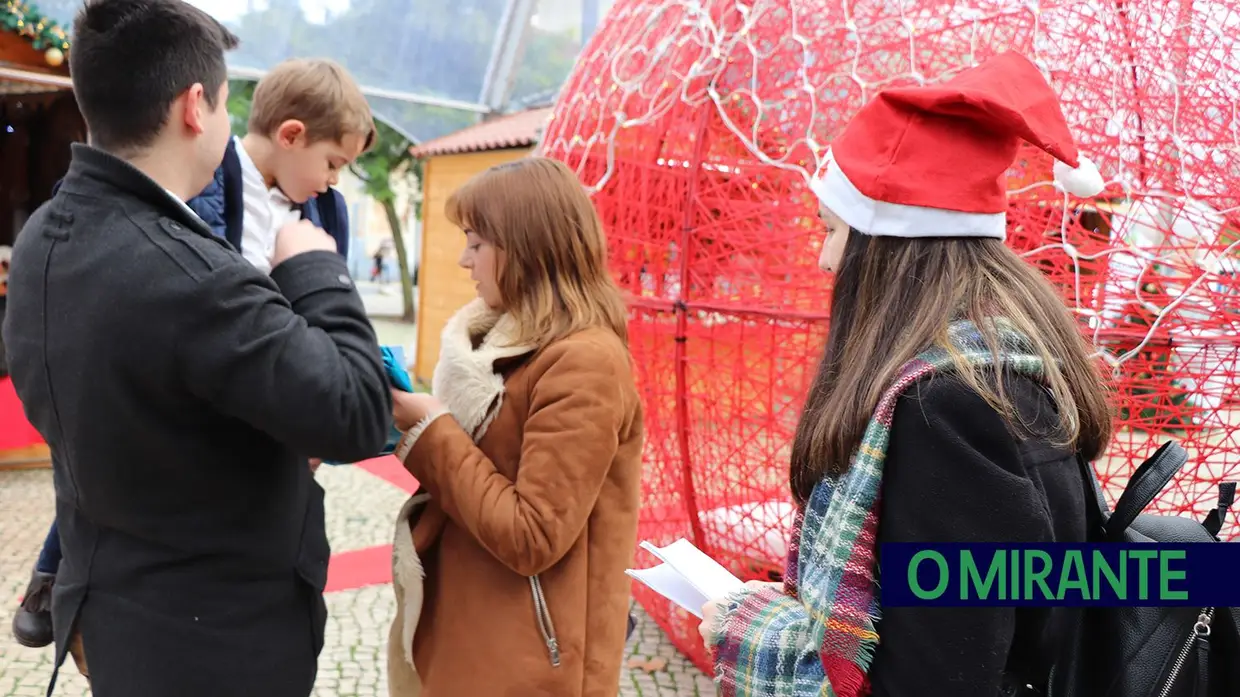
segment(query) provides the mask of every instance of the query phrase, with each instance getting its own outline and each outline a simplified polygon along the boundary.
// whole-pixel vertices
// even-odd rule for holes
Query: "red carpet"
[[[329,563],[328,574],[325,592],[331,592],[356,589],[368,586],[391,583],[392,577],[392,545],[382,545],[369,548],[344,552],[332,555]]]
[[[43,442],[39,434],[29,423],[25,417],[22,406],[15,392],[10,379],[0,379],[0,450],[5,450],[29,447]]]
[[[417,482],[398,460],[393,456],[389,455],[364,461],[353,465],[362,469],[377,477],[386,481],[411,494],[417,489]]]
[[[375,547],[341,552],[332,555],[329,564],[326,592],[351,590],[374,585],[389,584],[392,579],[391,557],[392,549],[390,543]],[[353,465],[409,493],[416,489],[417,483],[394,456],[389,455],[361,462]]]

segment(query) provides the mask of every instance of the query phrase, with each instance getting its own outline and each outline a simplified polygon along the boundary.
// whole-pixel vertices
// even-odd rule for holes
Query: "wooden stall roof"
[[[411,152],[416,157],[424,157],[526,147],[536,145],[552,114],[552,108],[546,107],[505,114],[452,133],[425,142],[412,148]]]
[[[0,0],[0,96],[11,94],[31,94],[70,89],[68,58],[70,43],[68,33],[53,20],[44,16],[34,4],[13,0]]]

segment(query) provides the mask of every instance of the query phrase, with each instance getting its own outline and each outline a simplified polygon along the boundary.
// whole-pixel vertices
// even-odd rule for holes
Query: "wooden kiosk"
[[[499,116],[456,132],[423,143],[412,150],[413,155],[425,161],[423,175],[423,229],[418,288],[417,353],[413,371],[415,378],[429,383],[439,355],[441,333],[448,320],[457,310],[475,297],[476,291],[468,273],[456,264],[465,243],[461,231],[449,222],[444,213],[444,206],[451,193],[473,176],[495,165],[519,159],[530,154],[552,114],[551,108],[537,108]]]
[[[28,216],[51,195],[52,186],[66,173],[70,159],[70,143],[85,141],[86,128],[71,91],[67,60],[70,43],[65,30],[41,15],[35,6],[13,0],[0,0],[0,259],[7,259],[13,244]],[[0,470],[49,466],[48,448],[26,419],[8,378],[3,344],[0,339]],[[5,310],[5,271],[0,271],[0,321]]]

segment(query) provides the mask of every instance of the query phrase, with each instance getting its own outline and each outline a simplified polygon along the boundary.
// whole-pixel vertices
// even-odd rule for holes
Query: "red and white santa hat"
[[[1106,186],[1096,166],[1078,152],[1056,96],[1037,67],[1019,53],[1007,52],[963,72],[942,84],[885,90],[864,106],[832,144],[827,162],[810,186],[822,203],[855,229],[867,235],[905,237],[983,237],[1005,239],[1006,229],[1007,189],[1005,173],[1014,162],[1021,139],[1054,156],[1054,179],[1066,192],[1083,198],[1098,195]]]

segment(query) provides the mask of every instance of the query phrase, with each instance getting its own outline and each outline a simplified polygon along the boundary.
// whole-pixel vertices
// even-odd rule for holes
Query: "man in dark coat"
[[[287,225],[278,235],[270,277],[256,270],[183,203],[208,185],[230,139],[224,54],[237,40],[213,19],[181,0],[88,0],[75,21],[75,45],[70,57],[76,97],[91,134],[92,146],[74,145],[73,162],[61,188],[27,223],[15,247],[3,333],[15,387],[31,421],[51,446],[63,558],[53,595],[57,667],[63,662],[71,639],[79,638],[96,697],[305,697],[312,689],[326,615],[322,598],[329,552],[324,527],[323,493],[310,474],[307,455],[345,461],[379,452],[390,430],[390,396],[379,347],[334,240],[307,220]]]

